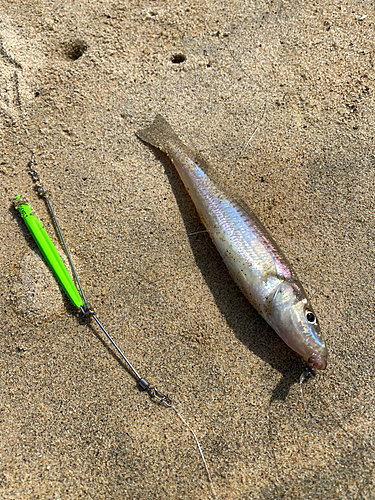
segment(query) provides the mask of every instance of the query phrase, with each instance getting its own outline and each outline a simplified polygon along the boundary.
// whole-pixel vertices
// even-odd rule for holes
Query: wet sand
[[[374,10],[372,2],[231,2],[129,1],[35,2],[0,1],[0,154],[1,210],[0,499],[210,499],[210,488],[195,443],[173,410],[159,406],[138,387],[96,326],[81,318],[65,298],[11,202],[19,192],[29,200],[57,247],[61,249],[47,207],[34,191],[27,167],[31,149],[35,150],[36,167],[48,191],[87,296],[99,318],[143,377],[169,395],[199,437],[219,499],[374,499],[374,248]],[[134,132],[151,121],[158,112],[167,118],[184,141],[197,149],[234,193],[244,199],[267,226],[295,268],[317,312],[330,354],[328,370],[304,388],[308,416],[300,398],[298,380],[304,364],[273,332],[246,301],[229,276],[170,161],[137,139]],[[265,117],[249,146],[242,150],[260,119],[266,102]]]

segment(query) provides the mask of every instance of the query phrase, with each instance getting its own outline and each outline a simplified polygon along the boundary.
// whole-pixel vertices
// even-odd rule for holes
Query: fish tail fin
[[[176,143],[181,142],[165,118],[158,114],[155,118],[153,123],[149,126],[143,129],[136,131],[136,135],[142,140],[147,143],[157,148],[166,153],[168,152],[168,146],[172,139]]]

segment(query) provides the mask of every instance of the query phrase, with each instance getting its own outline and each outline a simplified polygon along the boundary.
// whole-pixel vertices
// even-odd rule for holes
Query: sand
[[[0,0],[0,38],[1,327],[0,344],[0,499],[209,499],[210,488],[192,436],[172,410],[158,405],[138,387],[95,325],[81,318],[64,296],[11,203],[18,192],[27,197],[60,251],[61,247],[46,206],[34,190],[27,166],[31,149],[35,150],[36,168],[46,186],[87,296],[98,316],[142,376],[168,394],[199,437],[219,499],[375,499],[374,476],[374,161],[374,3],[369,0],[348,2],[258,1],[237,2],[205,1],[14,1]],[[248,203],[273,234],[298,273],[318,314],[329,351],[329,369],[305,387],[306,413],[297,384],[304,364],[273,332],[246,301],[229,276],[170,161],[135,138],[135,130],[148,124],[158,112],[165,116],[184,140],[196,148],[231,189]],[[243,148],[260,119],[266,103],[265,117],[247,149]]]

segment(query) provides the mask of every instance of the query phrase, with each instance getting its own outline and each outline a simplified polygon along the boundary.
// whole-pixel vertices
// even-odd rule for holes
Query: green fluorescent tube
[[[21,196],[17,195],[15,200],[15,204],[40,250],[46,261],[74,306],[78,308],[83,305],[83,301],[61,258],[44,228],[42,223],[33,213],[33,211],[29,204],[21,202]]]

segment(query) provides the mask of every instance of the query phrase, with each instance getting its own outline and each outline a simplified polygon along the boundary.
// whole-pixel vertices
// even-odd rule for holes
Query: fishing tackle
[[[17,195],[14,201],[14,205],[21,215],[26,225],[47,263],[71,302],[85,316],[92,318],[105,335],[125,363],[136,380],[140,389],[148,392],[151,398],[161,405],[173,409],[177,416],[191,433],[195,441],[207,475],[213,497],[217,498],[212,479],[204,454],[197,437],[194,431],[174,405],[169,395],[162,392],[156,387],[151,385],[142,377],[124,354],[120,348],[98,319],[94,311],[88,303],[85,296],[72,260],[50,201],[46,190],[43,186],[39,176],[34,167],[34,151],[29,162],[30,171],[32,178],[35,183],[38,194],[45,199],[62,243],[73,273],[74,277],[80,291],[78,291],[69,273],[51,240],[42,223],[37,217],[29,204],[23,200],[21,195]]]
[[[34,168],[34,154],[33,152],[29,165],[33,181],[35,182],[38,194],[44,198],[47,204],[70,264],[75,279],[80,291],[78,291],[63,262],[47,233],[42,223],[37,217],[29,204],[23,201],[20,194],[15,197],[14,204],[22,217],[31,234],[47,263],[75,308],[76,307],[86,316],[90,316],[96,323],[111,343],[128,367],[142,390],[147,390],[150,396],[166,406],[171,406],[172,402],[169,396],[159,391],[156,387],[152,386],[143,378],[139,374],[101,323],[93,310],[88,304],[68,249],[64,239],[46,190],[41,183],[39,175]]]

